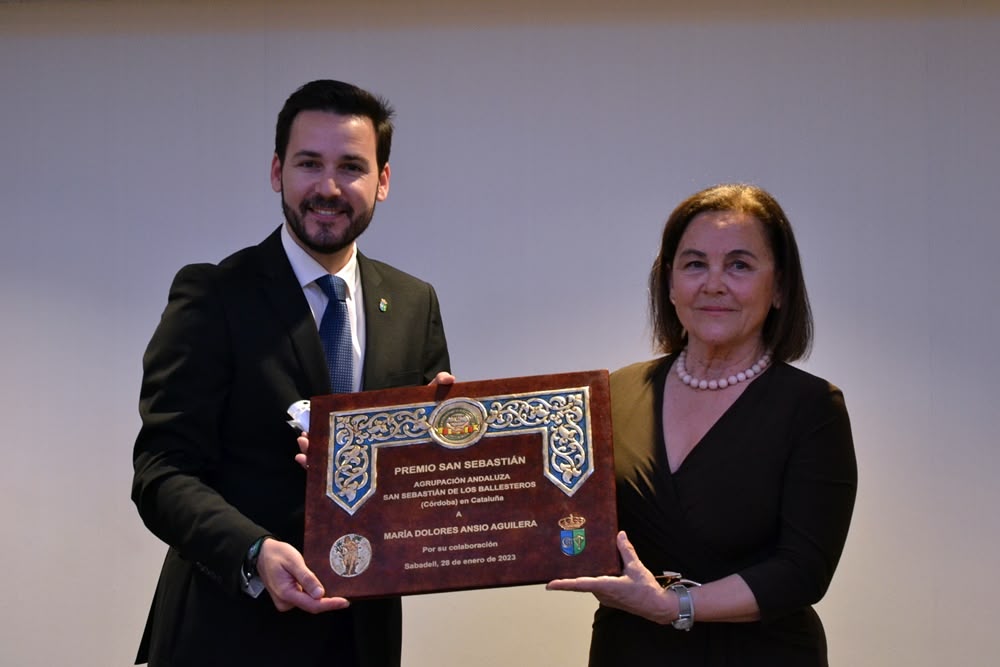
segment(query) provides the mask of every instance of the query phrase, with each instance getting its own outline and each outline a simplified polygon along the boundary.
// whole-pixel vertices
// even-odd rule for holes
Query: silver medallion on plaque
[[[363,536],[351,533],[340,537],[332,546],[330,552],[330,566],[334,572],[343,577],[354,577],[364,572],[370,566],[372,555],[372,549],[369,540]]]

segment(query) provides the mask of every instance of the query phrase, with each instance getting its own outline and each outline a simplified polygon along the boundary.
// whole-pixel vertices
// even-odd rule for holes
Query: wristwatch
[[[677,630],[689,631],[694,624],[694,605],[692,596],[688,587],[680,583],[668,585],[668,589],[676,594],[678,598],[679,614],[678,618],[670,624]]]
[[[241,583],[243,591],[252,597],[257,598],[263,591],[265,587],[257,572],[257,563],[262,543],[268,536],[260,538],[253,543],[248,550],[243,562],[241,569]]]

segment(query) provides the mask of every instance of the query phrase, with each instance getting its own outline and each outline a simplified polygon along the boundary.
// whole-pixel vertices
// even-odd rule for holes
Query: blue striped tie
[[[315,281],[327,296],[329,301],[320,324],[319,333],[326,357],[330,380],[332,393],[345,393],[353,391],[353,355],[350,324],[346,303],[347,287],[344,280],[336,276],[324,275]]]

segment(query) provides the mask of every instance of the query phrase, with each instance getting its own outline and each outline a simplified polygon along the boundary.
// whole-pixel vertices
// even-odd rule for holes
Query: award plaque
[[[559,578],[620,573],[615,537],[617,532],[608,373],[604,370],[319,396],[311,399],[304,554],[308,566],[321,580],[328,594],[352,599],[539,583]]]

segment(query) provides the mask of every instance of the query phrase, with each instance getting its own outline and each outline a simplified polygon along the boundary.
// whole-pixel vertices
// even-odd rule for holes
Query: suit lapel
[[[304,398],[329,393],[329,380],[324,357],[315,322],[281,242],[279,229],[257,246],[257,271],[263,276],[262,287],[265,300],[273,311],[281,327],[289,337],[301,371],[301,377],[305,382]]]
[[[363,364],[362,390],[372,386],[378,386],[377,379],[385,376],[380,364],[380,358],[376,351],[384,348],[387,342],[386,338],[390,331],[389,320],[386,315],[392,300],[392,296],[382,274],[374,263],[373,263],[358,250],[357,262],[361,277],[364,302],[365,324],[366,329],[365,356]]]

